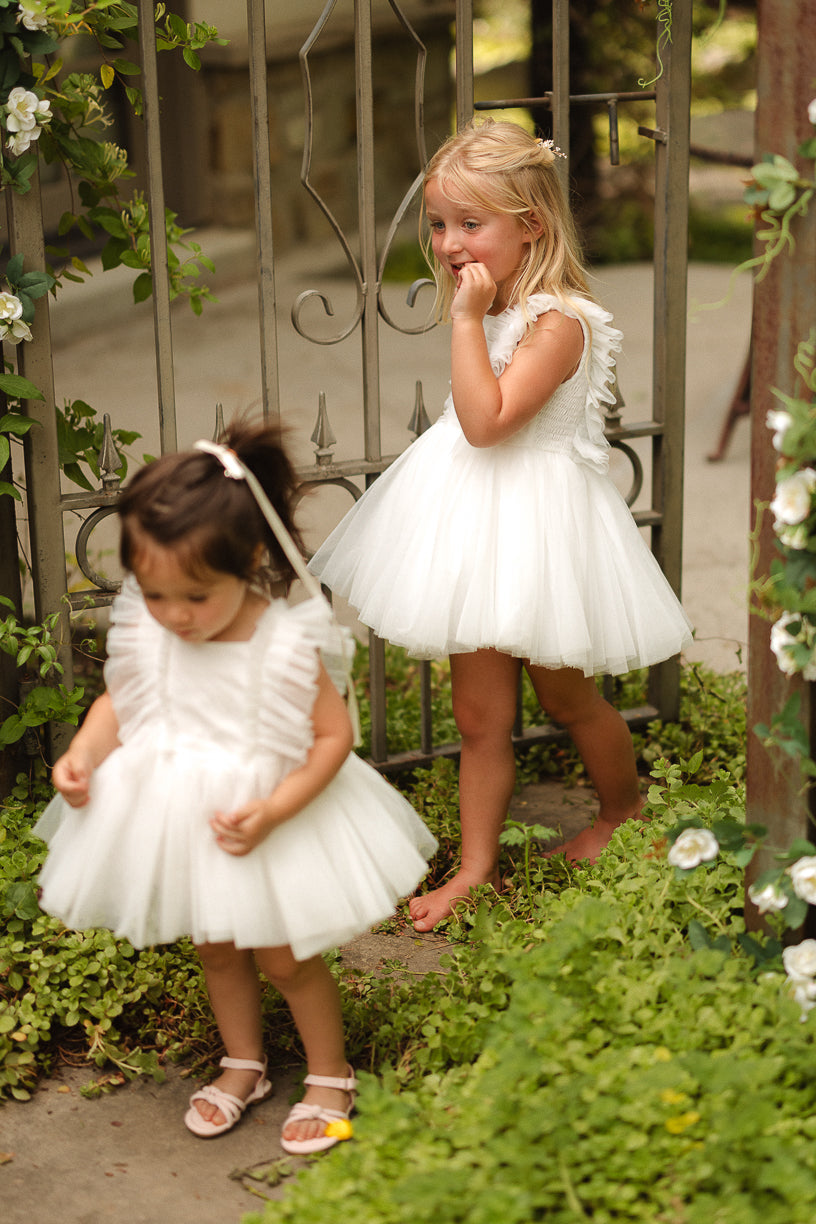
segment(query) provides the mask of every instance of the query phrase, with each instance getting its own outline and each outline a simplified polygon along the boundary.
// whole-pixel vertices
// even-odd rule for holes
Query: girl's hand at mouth
[[[451,319],[477,318],[481,320],[490,308],[495,298],[497,287],[495,282],[484,264],[475,261],[458,265],[452,264],[451,269],[456,279],[456,290],[451,305]]]

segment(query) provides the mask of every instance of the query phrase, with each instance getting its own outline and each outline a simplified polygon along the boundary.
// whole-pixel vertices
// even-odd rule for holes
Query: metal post
[[[267,87],[265,8],[264,0],[247,0],[249,59],[253,137],[256,236],[258,257],[258,282],[262,393],[264,417],[280,417],[279,369],[277,343],[275,280],[274,275],[272,218],[272,182],[269,152],[269,121]]]
[[[163,453],[177,450],[177,441],[167,245],[162,167],[156,39],[153,0],[139,0],[138,23],[148,174],[148,199],[150,214],[150,235],[153,299],[161,446]]]
[[[687,259],[692,0],[676,0],[672,7],[672,39],[663,52],[664,70],[656,89],[655,175],[653,416],[664,428],[655,439],[653,449],[653,505],[662,507],[662,522],[653,529],[653,550],[675,592],[681,593],[682,557],[683,465],[685,422],[685,365],[687,294]],[[651,670],[649,699],[658,707],[664,720],[675,720],[679,713],[680,683],[679,661],[675,658]]]
[[[26,491],[35,616],[39,622],[54,611],[61,611],[58,656],[63,669],[63,681],[69,686],[73,684],[70,616],[65,598],[67,591],[63,521],[60,500],[60,467],[51,348],[49,299],[47,294],[35,301],[35,317],[31,327],[32,339],[17,346],[17,371],[42,392],[42,400],[26,400],[21,410],[37,424],[23,439],[25,461]],[[46,266],[39,175],[35,172],[30,191],[23,196],[7,190],[7,211],[10,254],[24,253],[26,271],[44,271]],[[58,755],[68,743],[72,732],[65,726],[52,724],[50,742],[51,755]]]
[[[455,21],[455,54],[456,114],[457,130],[468,123],[473,118],[474,104],[473,26],[473,7],[472,0],[456,0]]]

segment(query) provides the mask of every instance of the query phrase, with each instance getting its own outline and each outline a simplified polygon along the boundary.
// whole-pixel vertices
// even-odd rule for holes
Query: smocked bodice
[[[584,347],[577,371],[570,379],[560,385],[534,418],[498,446],[530,448],[568,453],[576,462],[584,463],[604,473],[608,467],[608,444],[604,435],[604,405],[615,402],[611,386],[614,370],[614,355],[621,347],[621,333],[611,325],[612,316],[587,298],[576,301],[575,306],[567,306],[552,295],[542,293],[531,296],[527,304],[528,314],[534,319],[553,308],[580,321],[584,337]],[[527,321],[518,305],[497,316],[485,316],[484,324],[493,374],[499,377],[512,358],[527,329]],[[445,417],[456,419],[451,395],[445,405]]]

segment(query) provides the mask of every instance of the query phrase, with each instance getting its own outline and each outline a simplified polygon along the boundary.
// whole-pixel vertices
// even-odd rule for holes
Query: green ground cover
[[[511,826],[504,851],[508,890],[499,898],[486,888],[447,927],[451,945],[438,972],[408,979],[395,964],[376,976],[346,968],[338,955],[329,958],[341,984],[351,1057],[363,1081],[353,1140],[313,1163],[287,1185],[283,1198],[246,1217],[246,1224],[296,1219],[304,1224],[349,1212],[369,1224],[420,1222],[644,1221],[677,1224],[810,1224],[816,1214],[816,1079],[813,1074],[813,1023],[789,995],[776,943],[744,931],[742,867],[727,853],[690,875],[668,865],[664,833],[679,819],[744,818],[744,680],[685,670],[681,719],[637,737],[644,772],[651,770],[649,823],[626,826],[596,866],[577,868],[539,854],[536,831]],[[91,1093],[141,1072],[160,1076],[168,1059],[196,1068],[214,1062],[219,1048],[194,953],[186,943],[138,952],[104,932],[68,933],[36,906],[36,873],[45,848],[29,832],[47,790],[23,777],[3,807],[0,852],[0,1093],[23,1099],[41,1074],[64,1058],[98,1067]],[[456,770],[452,761],[440,761],[409,780],[414,802],[442,841],[433,875],[444,875],[457,851]],[[266,1001],[267,1045],[285,1062],[298,1047],[289,1017],[270,991]],[[581,783],[580,770],[566,748],[557,746],[521,762],[528,777],[555,769]],[[414,688],[413,666],[406,661],[396,694]],[[407,712],[401,736],[410,742],[413,715]],[[447,701],[442,670],[437,701]],[[628,678],[623,698],[642,681]],[[275,1161],[269,1180],[284,1172]]]

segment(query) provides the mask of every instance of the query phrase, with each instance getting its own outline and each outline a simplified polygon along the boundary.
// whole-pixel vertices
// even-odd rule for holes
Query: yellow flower
[[[688,1095],[670,1088],[660,1091],[660,1098],[663,1103],[669,1105],[678,1105],[688,1100]]]
[[[346,1119],[339,1119],[329,1122],[326,1127],[325,1135],[340,1140],[346,1140],[352,1137],[353,1133],[353,1129],[350,1121]]]
[[[696,1111],[688,1111],[684,1113],[677,1115],[666,1120],[665,1125],[666,1129],[672,1134],[680,1134],[700,1120],[701,1115]]]
[[[664,1046],[659,1046],[654,1049],[654,1056],[656,1061],[663,1062],[671,1061],[672,1057],[671,1051]]]

